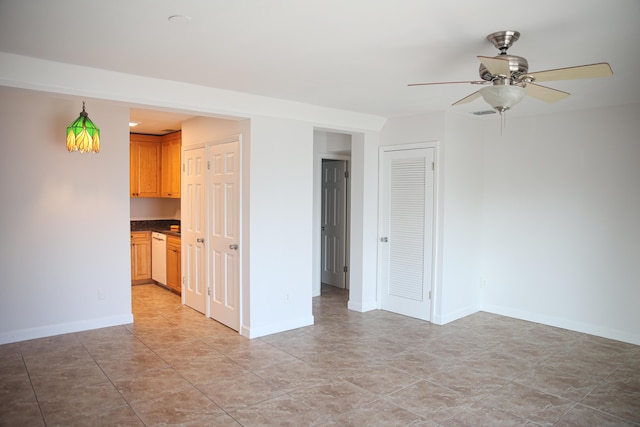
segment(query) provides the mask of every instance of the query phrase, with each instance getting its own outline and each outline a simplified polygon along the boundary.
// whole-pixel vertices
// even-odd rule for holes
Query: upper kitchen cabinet
[[[161,156],[162,146],[158,137],[152,135],[130,134],[130,193],[131,197],[161,197]]]
[[[162,136],[162,150],[161,157],[162,161],[161,184],[161,193],[162,197],[173,198],[180,198],[181,178],[181,131],[172,133]]]

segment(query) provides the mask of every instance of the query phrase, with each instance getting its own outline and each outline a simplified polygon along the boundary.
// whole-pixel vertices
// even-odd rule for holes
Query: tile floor
[[[0,346],[0,426],[277,426],[623,426],[640,426],[640,347],[481,312],[441,327],[383,311],[357,313],[346,310],[346,292],[328,287],[313,302],[316,325],[251,341],[180,304],[177,296],[154,285],[133,286],[134,324]]]

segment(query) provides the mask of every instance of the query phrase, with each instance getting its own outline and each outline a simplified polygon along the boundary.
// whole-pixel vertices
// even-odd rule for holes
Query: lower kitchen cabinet
[[[137,231],[135,232],[131,232],[131,277],[132,283],[140,283],[140,281],[147,281],[151,279],[151,244],[150,233],[147,231]]]
[[[167,256],[166,262],[167,286],[176,293],[181,294],[182,285],[181,264],[181,238],[179,237],[169,235],[167,238],[166,250]]]

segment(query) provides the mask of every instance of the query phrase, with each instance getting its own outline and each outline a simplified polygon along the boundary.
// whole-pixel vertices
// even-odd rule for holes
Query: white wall
[[[440,309],[435,312],[434,323],[443,324],[476,312],[479,308],[480,269],[482,212],[483,194],[482,180],[483,168],[483,146],[481,142],[483,121],[467,115],[448,114],[446,118],[446,135],[441,145],[442,151],[441,173],[443,194],[441,250],[442,264],[440,291]]]
[[[250,174],[250,222],[249,229],[251,253],[250,278],[251,287],[250,300],[250,324],[245,324],[243,334],[251,337],[255,337],[313,324],[311,292],[313,203],[312,185],[313,181],[313,128],[312,124],[290,120],[254,117],[251,120],[251,140],[249,168]]]
[[[488,286],[483,289],[483,308],[488,311],[640,344],[640,283],[637,275],[640,259],[640,105],[627,106],[529,118],[510,118],[503,136],[495,124],[487,122],[485,128],[483,254],[483,274]]]
[[[365,132],[352,135],[351,180],[351,198],[350,269],[350,284],[348,308],[355,311],[366,312],[377,308],[377,259],[378,195],[378,148],[380,144],[379,134],[374,132]]]
[[[132,322],[131,307],[129,224],[129,147],[128,109],[85,98],[88,115],[101,128],[101,151],[98,155],[66,152],[65,127],[78,116],[82,106],[82,99],[0,87],[0,196],[2,203],[0,266],[3,276],[0,292],[0,344],[27,339]]]

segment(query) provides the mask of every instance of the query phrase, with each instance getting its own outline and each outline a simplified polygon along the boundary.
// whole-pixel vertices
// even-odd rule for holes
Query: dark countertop
[[[181,233],[169,230],[171,225],[180,225],[180,220],[131,220],[130,231],[146,231],[157,232],[177,237],[181,237]]]

